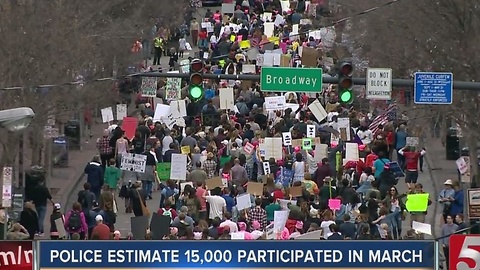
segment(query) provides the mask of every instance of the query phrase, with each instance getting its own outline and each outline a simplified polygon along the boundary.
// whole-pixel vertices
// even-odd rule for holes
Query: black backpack
[[[70,217],[68,221],[68,226],[69,230],[74,231],[78,231],[81,227],[82,225],[80,212],[74,211],[72,211]]]

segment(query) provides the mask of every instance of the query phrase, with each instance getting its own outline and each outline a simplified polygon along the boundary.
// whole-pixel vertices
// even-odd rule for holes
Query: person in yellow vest
[[[162,54],[164,44],[164,40],[161,36],[157,36],[154,40],[154,56],[153,65],[160,65],[160,61]]]

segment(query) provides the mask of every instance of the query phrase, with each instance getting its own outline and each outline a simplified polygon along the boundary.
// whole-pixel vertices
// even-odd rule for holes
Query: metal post
[[[207,79],[239,80],[243,80],[260,81],[261,75],[252,75],[242,74],[234,75],[228,74],[203,74],[203,77]],[[129,75],[126,77],[133,77],[135,76],[146,77],[183,78],[188,79],[190,74],[180,73],[172,73],[150,72],[146,72],[144,73],[138,73]],[[454,81],[453,84],[453,88],[457,90],[473,90],[480,91],[480,82]],[[397,87],[407,87],[414,88],[414,80],[410,79],[392,79],[392,86]],[[322,76],[322,82],[325,83],[334,84],[338,83],[338,77]],[[353,83],[356,85],[366,85],[367,78],[353,78]]]
[[[24,158],[24,133],[23,133],[19,135],[19,147],[18,156],[19,154],[18,163],[18,183],[14,186],[18,187],[22,187],[24,185],[25,177]]]

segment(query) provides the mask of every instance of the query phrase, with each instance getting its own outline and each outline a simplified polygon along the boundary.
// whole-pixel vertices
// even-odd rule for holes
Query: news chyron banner
[[[30,241],[0,241],[0,270],[32,270],[34,265],[33,258],[34,260],[33,247],[33,243]]]
[[[271,269],[329,269],[333,270],[344,269],[413,269],[434,269],[435,251],[434,242],[419,241],[281,241],[140,241],[130,241],[47,241],[39,243],[39,270],[94,269],[169,269],[248,269],[252,270]]]

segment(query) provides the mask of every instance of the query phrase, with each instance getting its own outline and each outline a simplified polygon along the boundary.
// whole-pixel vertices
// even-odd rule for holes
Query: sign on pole
[[[262,67],[260,78],[261,91],[276,92],[308,92],[321,93],[322,89],[322,69],[318,68],[291,68],[269,67]]]
[[[392,91],[392,69],[384,68],[368,68],[366,78],[367,78],[366,85],[366,99],[381,100],[390,100]]]
[[[468,202],[467,206],[468,212],[468,217],[471,219],[480,219],[480,188],[475,188],[477,189],[469,189],[467,190],[468,198],[467,202]]]
[[[145,173],[147,156],[145,155],[128,153],[124,153],[121,158],[120,169],[125,171],[129,171],[141,173]]]
[[[414,103],[419,104],[436,104],[445,105],[452,104],[453,100],[453,74],[444,72],[416,72],[414,82]]]
[[[3,180],[2,199],[2,207],[7,208],[11,207],[12,203],[12,174],[13,170],[12,167],[4,167],[3,170],[2,176]]]

